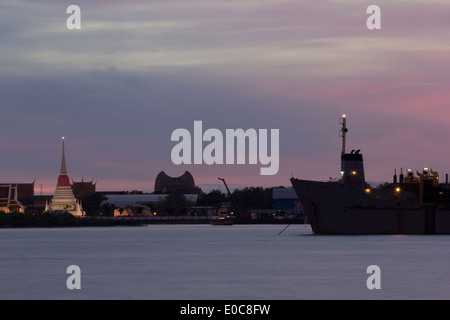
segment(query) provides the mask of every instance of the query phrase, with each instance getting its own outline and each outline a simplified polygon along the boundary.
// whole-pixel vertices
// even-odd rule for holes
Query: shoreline
[[[94,226],[98,227],[123,226],[142,226],[154,224],[211,224],[210,218],[203,216],[199,217],[181,216],[161,216],[157,217],[149,216],[127,217],[102,217],[96,216],[76,217],[69,213],[58,214],[46,213],[31,214],[23,213],[0,213],[0,229],[5,228],[41,228],[64,227],[87,227]],[[285,218],[281,219],[271,218],[259,218],[257,219],[235,219],[232,224],[304,224],[303,218]]]

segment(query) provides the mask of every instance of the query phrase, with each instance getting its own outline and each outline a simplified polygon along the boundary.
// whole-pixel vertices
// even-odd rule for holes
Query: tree
[[[117,207],[113,204],[105,203],[100,207],[99,212],[103,216],[114,216],[114,212]]]
[[[156,205],[154,209],[158,214],[169,215],[183,215],[187,214],[188,210],[191,206],[184,195],[180,193],[169,193],[162,202]]]
[[[222,203],[226,201],[226,195],[219,190],[213,189],[215,190],[210,191],[209,193],[200,195],[198,201],[198,205],[201,206],[213,206],[217,208],[221,207]]]
[[[82,202],[83,210],[86,211],[86,215],[91,216],[97,216],[101,214],[99,213],[105,214],[105,209],[103,205],[102,207],[102,202],[107,199],[106,198],[106,197],[100,193],[94,193],[84,198],[83,198]]]
[[[253,209],[273,209],[273,192],[272,188],[252,187],[246,187],[243,189],[237,189],[233,191],[232,195],[235,200],[240,208],[243,212],[252,210]]]

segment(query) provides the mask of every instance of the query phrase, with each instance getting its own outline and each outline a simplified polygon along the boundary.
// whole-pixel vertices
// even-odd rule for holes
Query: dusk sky
[[[138,190],[153,192],[156,175],[163,170],[170,176],[179,176],[187,170],[191,172],[197,185],[207,192],[212,188],[224,190],[217,178],[223,177],[232,188],[250,186],[290,186],[290,177],[321,180],[339,176],[341,143],[339,136],[339,118],[345,112],[348,126],[347,149],[361,149],[364,159],[366,180],[373,182],[391,181],[394,170],[431,168],[439,173],[442,181],[450,166],[450,0],[397,1],[325,0],[286,1],[280,0],[158,0],[154,1],[134,0],[70,0],[18,0],[0,2],[0,101],[1,115],[0,138],[0,182],[36,182],[35,194],[53,194],[60,168],[62,135],[66,137],[66,155],[68,174],[72,180],[97,180],[97,190]],[[280,129],[280,165],[277,175],[260,176],[261,165],[173,165],[170,152],[177,143],[170,140],[173,130],[183,127],[192,133],[195,120],[203,121],[203,129]],[[373,3],[381,7],[381,30],[370,30],[366,27],[367,7]],[[81,30],[68,30],[66,8],[73,3],[81,8]]]

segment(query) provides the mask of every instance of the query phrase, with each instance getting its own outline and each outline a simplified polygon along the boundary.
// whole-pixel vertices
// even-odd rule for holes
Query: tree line
[[[230,203],[230,209],[236,212],[249,212],[253,209],[273,209],[273,201],[272,188],[254,187],[246,187],[241,189],[236,189],[231,193],[232,199],[229,194],[216,189],[214,189],[207,193],[199,191],[196,206],[203,207],[211,207],[219,209],[223,203]],[[186,215],[193,206],[182,193],[168,193],[163,201],[156,203],[147,203],[146,205],[159,215]],[[100,193],[96,193],[82,200],[83,208],[86,212],[88,216],[97,216],[99,215],[112,216],[117,208],[113,205],[107,203],[103,203],[106,197]],[[138,216],[142,208],[136,207],[132,209]]]

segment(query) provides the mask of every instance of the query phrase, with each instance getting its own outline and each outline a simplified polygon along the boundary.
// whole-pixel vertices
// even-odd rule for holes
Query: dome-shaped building
[[[195,186],[194,179],[190,172],[187,171],[182,175],[178,177],[171,177],[167,175],[163,170],[157,176],[155,182],[154,193],[176,193],[191,194],[198,193],[198,188]]]

